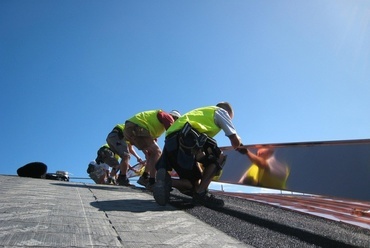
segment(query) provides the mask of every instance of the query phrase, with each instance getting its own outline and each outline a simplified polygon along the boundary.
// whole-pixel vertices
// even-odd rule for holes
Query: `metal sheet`
[[[247,146],[254,154],[260,147],[272,147],[275,151],[275,158],[285,164],[289,167],[289,175],[286,182],[286,190],[321,195],[349,198],[349,199],[370,200],[370,194],[369,190],[370,186],[370,140],[350,140],[346,141],[339,141],[275,144],[253,145]],[[230,147],[222,147],[222,149],[228,157],[221,176],[219,182],[237,183],[252,163],[247,156],[236,151]]]

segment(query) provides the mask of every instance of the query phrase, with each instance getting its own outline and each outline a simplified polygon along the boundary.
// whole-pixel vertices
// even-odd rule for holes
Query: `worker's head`
[[[231,119],[232,117],[233,119],[234,113],[233,115],[233,110],[230,104],[231,103],[225,102],[221,102],[216,105],[216,106],[221,108],[227,111]]]
[[[263,148],[259,148],[257,152],[257,156],[267,159],[272,156],[274,152],[273,148],[269,147],[261,147]]]
[[[95,168],[97,165],[96,161],[94,160],[95,161],[91,161],[88,165],[87,173],[89,174],[93,172],[94,170],[95,172]]]

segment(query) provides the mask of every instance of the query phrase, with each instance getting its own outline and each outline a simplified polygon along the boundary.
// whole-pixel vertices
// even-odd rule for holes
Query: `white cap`
[[[181,115],[180,112],[176,110],[172,110],[169,114],[174,117],[178,118],[182,116]]]
[[[90,165],[96,166],[97,164],[95,160],[91,161],[89,164],[89,165],[92,164]]]

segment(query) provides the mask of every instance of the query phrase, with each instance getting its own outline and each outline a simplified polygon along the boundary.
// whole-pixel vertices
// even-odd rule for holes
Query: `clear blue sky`
[[[1,159],[0,174],[16,174],[17,168],[29,162],[40,161],[48,164],[48,171],[65,170],[77,177],[86,177],[87,164],[94,159],[98,148],[105,143],[106,136],[116,123],[122,123],[137,112],[160,108],[168,111],[176,109],[183,113],[198,107],[213,105],[221,101],[230,101],[235,111],[234,123],[244,144],[256,144],[357,139],[370,139],[370,0],[251,1],[192,1],[66,0],[60,1],[38,0],[1,0],[0,5],[0,72],[1,92],[0,105]],[[229,146],[228,140],[221,131],[216,137],[220,146]],[[163,136],[158,142],[163,148]]]

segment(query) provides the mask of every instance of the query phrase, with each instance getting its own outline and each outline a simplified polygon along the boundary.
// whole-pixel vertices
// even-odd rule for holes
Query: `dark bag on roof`
[[[17,171],[18,176],[22,177],[41,178],[47,171],[47,167],[44,163],[40,162],[31,162],[19,168]]]

